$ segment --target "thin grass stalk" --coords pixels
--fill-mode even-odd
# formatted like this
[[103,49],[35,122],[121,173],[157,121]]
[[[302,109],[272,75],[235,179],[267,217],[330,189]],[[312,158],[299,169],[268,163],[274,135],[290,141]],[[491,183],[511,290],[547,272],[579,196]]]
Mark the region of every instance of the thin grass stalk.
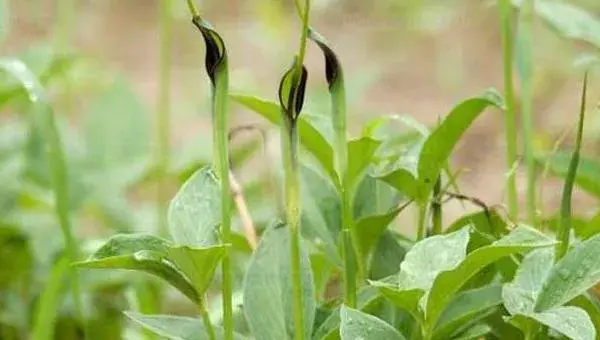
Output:
[[586,72],[584,79],[578,125],[575,146],[569,166],[563,189],[557,238],[559,242],[556,246],[555,257],[556,262],[560,260],[568,252],[570,239],[572,216],[572,194],[580,158],[580,151],[582,146],[583,132],[585,116],[588,79],[588,75]]
[[508,211],[511,218],[518,218],[518,203],[516,177],[513,169],[517,161],[517,142],[515,102],[513,75],[513,49],[512,16],[512,6],[509,0],[499,0],[499,8],[501,25],[503,68],[504,94],[506,106],[505,117],[505,136],[506,152],[505,150],[507,177],[507,197]]
[[526,221],[533,226],[537,225],[536,164],[533,147],[534,141],[533,100],[534,89],[533,78],[533,54],[532,47],[533,0],[526,0],[521,10],[519,21],[518,44],[518,68],[521,81],[521,104],[523,145],[526,170]]

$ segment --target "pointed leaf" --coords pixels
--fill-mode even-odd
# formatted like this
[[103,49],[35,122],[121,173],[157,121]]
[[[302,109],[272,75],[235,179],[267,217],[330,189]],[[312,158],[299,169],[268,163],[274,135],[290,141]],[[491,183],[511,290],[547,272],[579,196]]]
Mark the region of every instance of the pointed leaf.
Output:
[[379,280],[397,273],[401,263],[404,259],[407,252],[412,247],[412,243],[405,242],[401,242],[393,232],[388,229],[383,232],[376,244],[370,261],[369,276],[371,280]]
[[140,271],[152,274],[165,280],[194,302],[198,302],[199,296],[190,281],[183,273],[168,257],[168,250],[171,245],[168,241],[149,235],[116,235],[112,237],[86,261],[77,263],[78,267],[88,268],[111,269],[123,269]]
[[535,311],[544,311],[554,307],[561,306],[586,291],[600,281],[600,263],[597,258],[600,258],[600,235],[596,235],[578,245],[570,251],[553,267],[539,294],[535,307]]
[[357,246],[359,249],[359,253],[366,255],[370,254],[379,239],[383,233],[402,210],[402,208],[396,208],[385,214],[366,217],[359,220],[353,227],[356,231],[358,242]]
[[194,247],[213,245],[218,242],[218,229],[221,219],[220,185],[218,178],[214,171],[209,167],[203,167],[193,174],[181,188],[171,202],[168,211],[168,223],[170,232],[173,239],[178,245],[186,245]]
[[391,340],[404,340],[405,337],[388,324],[374,316],[361,312],[361,311],[344,306],[341,307],[341,320],[340,335],[342,340],[378,340],[382,339]]
[[[195,318],[177,316],[163,315],[147,315],[131,312],[124,312],[128,318],[144,328],[151,331],[155,334],[170,340],[209,340],[201,319]],[[223,329],[219,327],[215,327],[216,335],[217,340],[224,339]],[[246,338],[238,334],[234,334],[234,340],[244,340]]]
[[406,311],[416,320],[421,323],[424,319],[424,316],[419,305],[420,302],[426,291],[418,288],[410,289],[398,289],[397,285],[387,283],[379,281],[369,281],[370,285],[379,289],[383,296],[390,300],[395,306]]
[[466,331],[452,338],[454,340],[466,340],[485,339],[485,335],[492,332],[492,328],[485,324],[480,324],[470,328]]
[[[335,170],[333,158],[333,150],[331,146],[319,131],[301,116],[298,119],[297,123],[299,134],[301,144],[314,156],[335,184],[339,186],[339,181]],[[274,102],[250,96],[240,95],[231,95],[231,98],[238,103],[259,114],[272,123],[277,125],[281,124],[280,113],[280,106]]]
[[513,281],[513,282],[505,284],[503,288],[502,295],[506,309],[512,315],[533,313],[536,299],[553,265],[554,259],[554,252],[552,248],[534,250],[524,257]]
[[504,257],[509,255],[539,248],[551,246],[555,244],[554,240],[532,228],[518,226],[510,234],[488,246],[477,249],[469,254],[456,268],[442,273],[436,277],[429,293],[429,298],[427,302],[426,314],[427,326],[430,330],[436,324],[441,314],[456,292],[473,276],[488,265]]
[[199,296],[204,295],[212,280],[216,269],[225,252],[225,246],[214,246],[206,248],[191,248],[187,246],[173,246],[168,249],[168,256],[190,280],[194,286]]
[[421,189],[420,198],[425,199],[430,192],[442,169],[458,141],[473,122],[487,107],[491,106],[499,108],[503,108],[503,103],[499,94],[495,90],[489,89],[481,95],[467,100],[456,106],[444,120],[428,137],[420,153],[418,168],[418,177],[423,189]]
[[456,296],[444,311],[439,320],[434,332],[434,339],[449,339],[453,333],[464,327],[476,322],[489,311],[502,303],[502,285],[490,285],[484,287],[462,292]]
[[348,158],[347,179],[347,183],[350,188],[354,188],[357,184],[367,168],[370,165],[377,150],[381,144],[381,142],[367,137],[362,137],[364,138],[348,141]]
[[[277,226],[270,229],[264,234],[258,247],[255,252],[246,274],[244,286],[244,312],[253,335],[257,338],[267,340],[271,339],[276,340],[291,339],[293,335],[293,308],[289,245],[290,241],[288,228],[283,226]],[[310,268],[308,255],[304,249],[302,253],[301,266],[302,283],[304,287],[303,294],[305,333],[306,339],[311,336],[316,306],[312,274]]]

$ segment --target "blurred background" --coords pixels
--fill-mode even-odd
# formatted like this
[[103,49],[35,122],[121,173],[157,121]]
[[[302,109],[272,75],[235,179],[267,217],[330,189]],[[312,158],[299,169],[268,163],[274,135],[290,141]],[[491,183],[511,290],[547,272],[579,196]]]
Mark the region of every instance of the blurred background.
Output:
[[[37,74],[49,95],[60,126],[68,156],[72,195],[78,236],[102,237],[124,230],[156,231],[159,215],[155,204],[157,132],[165,128],[170,131],[168,197],[172,197],[183,180],[200,165],[211,162],[210,107],[210,84],[204,70],[204,41],[191,23],[183,0],[165,1],[166,6],[154,0],[1,0],[0,7],[1,57],[21,59]],[[312,23],[331,43],[342,60],[346,77],[352,135],[358,134],[365,123],[377,116],[406,113],[424,124],[433,125],[457,103],[492,86],[502,91],[502,61],[498,14],[493,0],[313,0]],[[279,80],[297,48],[299,25],[291,0],[197,0],[202,12],[224,38],[229,52],[232,91],[275,100]],[[0,117],[0,206],[3,224],[15,225],[31,234],[38,260],[54,254],[51,245],[60,243],[49,207],[52,197],[44,187],[48,180],[42,166],[35,167],[25,161],[36,153],[21,114],[26,109],[10,81],[3,79],[0,98],[4,104]],[[582,53],[593,51],[589,46],[562,39],[538,18],[534,24],[535,80],[535,144],[540,152],[551,150],[558,139],[575,126],[581,91],[581,73],[572,64]],[[463,170],[457,181],[462,192],[492,205],[503,204],[505,181],[503,118],[497,110],[480,117],[453,154],[453,168]],[[252,217],[260,227],[274,215],[274,204],[265,204],[265,174],[278,167],[277,162],[262,155],[258,138],[244,135],[232,141],[233,167],[243,186]],[[306,111],[327,120],[329,104],[321,52],[311,45],[307,61],[309,84]],[[593,157],[600,156],[600,71],[590,77],[589,107],[584,154]],[[253,123],[274,132],[274,126],[232,102],[232,127]],[[559,202],[562,180],[545,179],[543,206],[551,215]],[[596,202],[580,191],[575,197],[574,209],[583,214],[594,213]],[[14,306],[9,308],[10,298],[3,296],[0,321],[20,323]],[[600,16],[600,3],[596,0],[572,0],[568,1]],[[462,204],[451,203],[444,217],[449,222],[464,212]],[[172,118],[169,126],[157,124],[157,112],[168,110]],[[168,38],[159,34],[159,27],[166,14],[171,20]],[[412,231],[412,215],[404,214],[398,225]],[[523,198],[524,180],[519,167],[519,187]],[[49,276],[49,267],[37,275],[41,278]],[[568,148],[572,136],[561,146]]]
[[[389,0],[367,1],[341,0],[313,0],[313,24],[335,47],[343,62],[348,82],[351,120],[356,131],[371,117],[392,114],[409,114],[425,124],[434,123],[463,98],[476,94],[489,86],[502,90],[502,72],[498,16],[493,1],[467,0],[436,1],[432,0]],[[56,111],[76,122],[93,108],[96,99],[119,78],[143,106],[147,123],[151,125],[156,109],[159,85],[159,2],[146,0],[59,1],[30,0],[6,2],[11,14],[4,30],[9,32],[2,46],[5,56],[42,53],[59,46],[76,55],[76,62],[68,69],[69,95],[68,104],[58,92],[54,97]],[[234,91],[254,94],[273,100],[279,79],[297,47],[298,24],[291,1],[263,0],[247,1],[235,0],[217,1],[205,0],[198,3],[204,14],[222,34],[229,49],[232,87]],[[173,17],[170,67],[172,71],[170,85],[174,150],[190,149],[209,158],[210,149],[192,141],[207,135],[209,84],[203,70],[203,41],[188,19],[184,1],[173,0],[170,11]],[[552,145],[565,128],[574,124],[578,105],[580,77],[572,68],[573,61],[585,47],[559,38],[540,21],[536,20],[534,46],[536,60],[535,91],[536,132],[541,147]],[[503,118],[497,114],[488,114],[478,121],[461,144],[454,157],[456,167],[469,169],[460,180],[462,190],[491,204],[500,203],[503,196]],[[320,52],[311,46],[307,63],[311,72],[307,111],[327,113],[327,97]],[[257,121],[256,117],[234,105],[236,123]],[[594,0],[573,0],[569,2],[598,13],[600,5]],[[552,202],[559,194],[550,190],[548,199]],[[118,108],[113,108],[103,115],[118,115]],[[152,149],[152,138],[148,138],[146,147]],[[598,99],[597,91],[590,91],[592,98]],[[588,127],[596,129],[597,124],[589,122]],[[600,88],[592,80],[592,89]],[[598,119],[590,114],[590,121]]]

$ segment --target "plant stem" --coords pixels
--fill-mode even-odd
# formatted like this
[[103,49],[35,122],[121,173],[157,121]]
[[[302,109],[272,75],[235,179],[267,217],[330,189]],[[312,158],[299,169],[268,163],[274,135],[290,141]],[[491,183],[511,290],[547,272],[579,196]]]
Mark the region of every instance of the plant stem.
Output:
[[[221,242],[227,245],[231,244],[231,199],[229,154],[228,143],[228,94],[229,82],[228,69],[226,64],[226,60],[224,60],[225,65],[219,65],[223,68],[216,73],[213,104],[214,152],[214,163],[217,167],[219,176],[221,183]],[[222,271],[223,311],[223,321],[226,340],[233,340],[233,327],[232,282],[231,263],[229,247],[226,247],[222,262]]]
[[216,340],[216,334],[213,326],[211,322],[210,317],[205,305],[205,301],[202,299],[198,305],[198,306],[203,323],[205,330],[206,333],[209,340]]
[[432,216],[432,224],[433,226],[432,231],[433,235],[437,235],[442,233],[442,205],[441,188],[442,190],[441,175],[436,182],[433,191],[433,200],[431,204]]
[[418,221],[417,240],[418,241],[419,241],[424,239],[426,235],[427,221],[427,204],[425,203],[419,203]]
[[57,310],[62,298],[62,284],[66,275],[70,269],[70,259],[65,256],[61,256],[54,264],[46,281],[46,285],[41,293],[35,312],[35,318],[32,332],[31,339],[36,340],[47,340],[54,339],[55,322],[57,315]]
[[[302,31],[299,46],[299,50],[295,71],[297,81],[301,80],[299,79],[302,72],[302,67],[306,53],[307,45],[308,29],[310,20],[310,0],[305,0],[304,13],[298,12],[302,19]],[[300,11],[299,0],[295,0],[296,6]]]
[[293,296],[293,307],[295,339],[300,340],[304,339],[304,320],[302,294],[301,260],[300,241],[301,243],[300,224],[300,194],[299,179],[298,156],[298,137],[297,130],[294,124],[286,123],[288,133],[282,133],[282,148],[284,160],[286,211],[286,219],[289,227],[290,235],[290,243],[291,269]]
[[168,181],[168,173],[170,158],[170,92],[171,70],[170,66],[171,62],[172,30],[172,25],[171,0],[160,0],[159,36],[160,43],[159,50],[159,79],[157,101],[156,135],[157,141],[157,152],[156,157],[158,177],[157,203],[158,209],[158,227],[159,235],[164,236],[168,234],[167,227],[167,209],[169,200]]
[[513,79],[513,38],[511,26],[512,22],[512,8],[510,0],[499,0],[499,5],[501,21],[502,48],[503,52],[504,95],[506,104],[505,121],[505,131],[507,179],[507,196],[508,210],[511,218],[518,218],[518,208],[516,179],[513,168],[517,160],[517,141],[516,124],[515,101]]
[[572,193],[577,171],[579,165],[580,153],[582,142],[585,115],[587,91],[587,82],[588,76],[586,72],[584,80],[578,126],[575,146],[565,181],[562,198],[558,232],[557,233],[557,238],[559,242],[556,246],[555,259],[556,263],[559,260],[568,252],[571,227],[572,210]]
[[530,225],[535,226],[537,218],[536,203],[536,165],[533,147],[534,138],[533,115],[533,79],[532,40],[533,0],[526,0],[523,5],[519,21],[518,45],[519,49],[519,72],[521,79],[521,107],[523,123],[523,132],[524,154],[526,166],[527,187],[526,196],[526,220]]

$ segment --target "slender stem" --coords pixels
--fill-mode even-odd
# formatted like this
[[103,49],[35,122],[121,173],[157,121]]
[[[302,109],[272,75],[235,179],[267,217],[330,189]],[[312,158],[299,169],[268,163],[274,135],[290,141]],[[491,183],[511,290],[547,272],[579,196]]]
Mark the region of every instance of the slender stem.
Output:
[[536,225],[537,214],[536,193],[536,165],[533,147],[534,138],[533,107],[533,62],[531,45],[532,41],[533,0],[526,0],[523,5],[519,21],[518,45],[519,49],[519,72],[521,79],[521,106],[523,125],[524,156],[526,165],[526,176],[527,180],[526,199],[526,219],[529,224]]
[[187,2],[188,9],[192,17],[198,17],[200,14],[197,8],[194,3],[194,0],[186,0],[186,4]]
[[[216,72],[215,85],[213,97],[213,124],[214,131],[213,135],[214,141],[214,164],[216,165],[221,183],[221,242],[224,244],[231,244],[231,199],[229,154],[228,143],[228,96],[229,78],[226,58],[220,66],[221,69]],[[226,340],[233,340],[233,314],[232,295],[233,291],[232,284],[231,261],[229,247],[226,247],[224,256],[222,260],[222,270],[223,280],[222,284],[223,298],[223,320]]]
[[427,221],[427,204],[425,203],[419,203],[418,221],[417,240],[418,241],[419,241],[424,239],[426,235]]
[[508,210],[511,218],[518,218],[518,208],[516,179],[513,168],[517,161],[517,141],[516,124],[515,101],[513,79],[513,38],[511,26],[512,22],[512,6],[509,0],[499,0],[499,5],[501,21],[502,48],[503,52],[504,88],[504,93],[506,105],[505,120],[507,182],[507,196]]
[[171,0],[160,0],[159,36],[160,44],[159,49],[159,79],[157,101],[156,135],[157,141],[157,152],[156,156],[158,179],[157,201],[158,211],[158,231],[161,236],[167,235],[167,209],[169,200],[168,181],[168,173],[170,158],[170,92],[171,70],[172,23]]
[[301,258],[300,244],[301,240],[300,227],[300,195],[298,159],[298,137],[297,130],[294,124],[290,122],[286,125],[288,133],[282,133],[282,148],[284,160],[286,211],[286,219],[289,227],[290,235],[290,243],[291,269],[293,296],[293,311],[294,319],[295,339],[300,340],[304,339],[304,320],[302,295]]
[[442,205],[441,196],[442,188],[441,175],[436,182],[433,191],[433,200],[431,204],[432,216],[432,224],[433,226],[432,231],[433,235],[437,235],[442,233]]
[[66,275],[70,268],[70,259],[63,255],[53,266],[47,279],[46,284],[41,293],[39,299],[35,312],[35,318],[32,332],[31,339],[36,340],[47,340],[54,339],[55,322],[57,315],[57,310],[60,306],[62,295],[62,284]]
[[217,339],[215,331],[210,319],[210,317],[205,305],[205,301],[200,301],[200,302],[198,306],[202,320],[205,330],[206,333],[209,340],[215,340]]
[[[305,4],[303,13],[298,13],[302,19],[302,31],[300,40],[299,45],[299,51],[295,69],[296,78],[299,82],[302,70],[302,66],[305,58],[307,46],[308,29],[310,20],[310,0],[305,0]],[[296,2],[297,9],[300,10],[298,0],[295,0]]]
[[560,219],[560,223],[557,234],[557,238],[559,242],[556,247],[556,251],[555,260],[558,261],[568,252],[571,228],[572,210],[572,193],[576,175],[579,164],[580,155],[580,151],[582,144],[587,92],[587,72],[584,79],[583,92],[581,102],[580,113],[575,146],[565,181],[561,204]]

